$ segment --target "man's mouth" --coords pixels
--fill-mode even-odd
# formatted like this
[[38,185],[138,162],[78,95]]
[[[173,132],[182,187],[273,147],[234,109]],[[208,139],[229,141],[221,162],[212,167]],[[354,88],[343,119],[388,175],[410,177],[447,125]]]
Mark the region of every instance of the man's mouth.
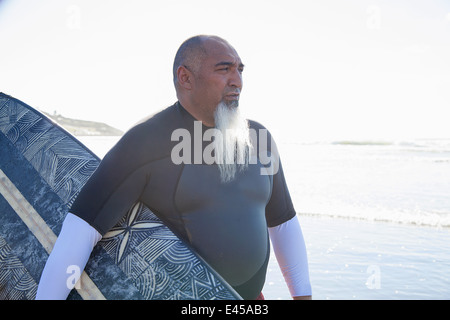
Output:
[[241,95],[238,94],[229,94],[231,95],[227,95],[226,98],[228,100],[239,100],[239,96]]
[[226,100],[231,100],[235,101],[239,100],[240,94],[240,92],[231,92],[233,93],[228,93],[225,97]]

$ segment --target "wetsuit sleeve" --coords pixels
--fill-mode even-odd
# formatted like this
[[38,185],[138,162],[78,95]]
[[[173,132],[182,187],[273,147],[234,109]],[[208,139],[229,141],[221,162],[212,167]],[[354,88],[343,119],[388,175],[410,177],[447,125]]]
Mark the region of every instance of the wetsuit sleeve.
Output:
[[[270,199],[266,207],[266,220],[269,227],[273,227],[281,224],[289,220],[296,215],[296,214],[290,195],[284,174],[280,156],[275,142],[270,133],[268,133],[267,146],[268,154],[270,154],[270,165],[272,176],[272,191]],[[259,148],[262,147],[260,142]]]
[[273,175],[273,184],[271,197],[266,207],[266,220],[269,227],[273,227],[281,224],[293,218],[296,214],[289,192],[284,175],[282,165],[280,161],[279,163],[278,171]]
[[290,220],[278,226],[269,229],[269,234],[273,247],[274,252],[283,275],[290,291],[292,297],[301,296],[308,296],[312,295],[309,273],[308,262],[305,243],[300,225],[297,217],[295,217]]
[[253,149],[258,152],[258,157],[262,165],[267,169],[266,173],[267,173],[271,182],[271,195],[266,207],[265,213],[268,227],[274,227],[287,221],[296,215],[286,182],[281,161],[275,141],[268,129],[256,121],[250,120],[249,123],[251,131],[256,133],[252,139],[252,143],[258,147]]
[[148,180],[148,173],[144,165],[146,158],[142,155],[142,151],[146,147],[141,145],[143,131],[135,127],[126,134],[108,153],[102,161],[97,169],[80,192],[70,210],[74,214],[86,221],[102,235],[110,230],[139,198]]

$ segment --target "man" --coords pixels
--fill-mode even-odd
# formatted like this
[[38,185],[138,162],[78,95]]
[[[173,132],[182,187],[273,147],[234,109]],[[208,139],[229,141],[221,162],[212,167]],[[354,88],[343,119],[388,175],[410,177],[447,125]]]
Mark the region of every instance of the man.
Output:
[[42,275],[36,299],[65,299],[70,291],[66,284],[68,266],[73,265],[84,267],[95,244],[125,213],[137,201],[143,202],[183,239],[187,242],[245,299],[256,299],[260,297],[265,278],[269,255],[269,235],[282,271],[294,299],[310,298],[311,294],[305,245],[300,227],[288,191],[281,166],[262,161],[264,153],[275,162],[279,160],[271,143],[260,143],[267,130],[258,123],[245,120],[240,114],[238,105],[242,84],[243,63],[234,48],[220,37],[203,35],[188,39],[180,47],[175,57],[173,73],[178,102],[132,128],[105,157],[72,206]]

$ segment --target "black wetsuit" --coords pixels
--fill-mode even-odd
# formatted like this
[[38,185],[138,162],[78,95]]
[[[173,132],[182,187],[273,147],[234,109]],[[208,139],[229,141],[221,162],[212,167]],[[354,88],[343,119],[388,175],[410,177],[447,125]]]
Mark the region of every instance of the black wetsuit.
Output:
[[[260,175],[261,163],[250,164],[247,170],[238,173],[236,179],[227,183],[221,183],[218,165],[198,164],[174,164],[171,158],[171,150],[180,141],[170,141],[173,131],[180,128],[186,129],[194,136],[194,118],[178,103],[177,103],[129,130],[104,158],[96,171],[80,193],[70,211],[85,220],[102,235],[109,231],[137,200],[145,204],[179,236],[186,241],[214,268],[228,281],[244,299],[255,299],[261,291],[264,284],[270,249],[267,228],[281,224],[295,216],[295,212],[286,185],[281,165],[276,175]],[[250,127],[256,129],[265,129],[259,124],[250,120]],[[203,132],[209,128],[202,126]],[[204,142],[204,146],[211,142]]]

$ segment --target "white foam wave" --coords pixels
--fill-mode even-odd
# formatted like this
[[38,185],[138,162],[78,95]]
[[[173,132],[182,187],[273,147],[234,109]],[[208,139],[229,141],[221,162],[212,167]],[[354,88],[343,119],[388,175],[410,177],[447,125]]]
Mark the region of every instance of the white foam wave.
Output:
[[405,224],[420,226],[424,226],[440,228],[450,228],[450,213],[446,212],[424,212],[419,210],[415,211],[399,210],[395,210],[383,208],[366,208],[368,207],[359,209],[353,208],[347,208],[344,210],[325,210],[320,212],[318,211],[300,211],[298,215],[317,216],[361,220],[375,222],[383,222]]

